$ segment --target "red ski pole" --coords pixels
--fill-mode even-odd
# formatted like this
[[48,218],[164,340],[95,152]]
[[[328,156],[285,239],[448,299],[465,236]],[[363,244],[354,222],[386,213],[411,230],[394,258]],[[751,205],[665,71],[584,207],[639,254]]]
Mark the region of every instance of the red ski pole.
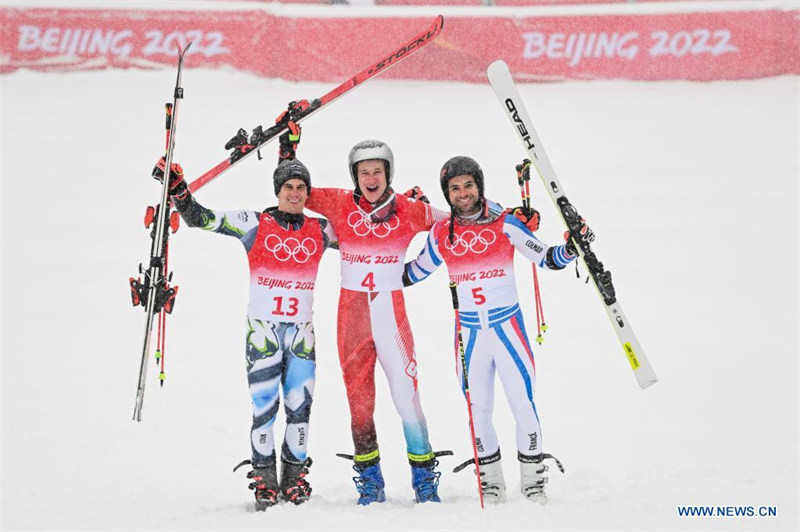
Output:
[[459,307],[456,284],[451,282],[450,287],[456,322],[456,331],[462,371],[462,377],[468,411],[470,432],[476,470],[476,477],[478,482],[480,503],[482,510],[484,507],[484,502],[480,469],[471,403],[467,367],[459,314]]
[[[532,212],[531,207],[530,180],[530,170],[531,162],[529,159],[525,159],[522,164],[516,166],[518,183],[520,190],[523,210],[524,209],[526,216],[530,216]],[[538,278],[538,273],[536,270],[536,265],[532,263],[532,272],[534,284],[534,294],[537,322],[537,335],[536,339],[537,343],[541,345],[544,339],[542,333],[547,331],[547,326],[545,321]]]

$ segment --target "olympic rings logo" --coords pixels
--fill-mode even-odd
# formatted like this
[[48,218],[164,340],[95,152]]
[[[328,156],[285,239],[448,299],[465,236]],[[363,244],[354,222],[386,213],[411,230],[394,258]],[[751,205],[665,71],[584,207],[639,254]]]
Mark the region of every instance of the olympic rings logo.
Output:
[[291,237],[283,240],[278,236],[274,234],[266,235],[264,242],[265,247],[279,262],[284,262],[292,259],[296,262],[301,264],[306,262],[317,252],[317,244],[312,238],[305,238],[301,241],[295,237]]
[[484,229],[477,233],[469,229],[461,234],[454,234],[452,245],[448,236],[445,240],[445,247],[456,256],[461,256],[465,254],[469,251],[480,254],[486,251],[490,245],[494,243],[497,237],[495,233],[488,229]]
[[376,223],[371,222],[367,216],[359,211],[353,211],[348,217],[347,222],[357,236],[365,236],[372,234],[379,238],[386,238],[391,232],[399,227],[400,221],[398,217],[394,215],[388,220],[384,222]]

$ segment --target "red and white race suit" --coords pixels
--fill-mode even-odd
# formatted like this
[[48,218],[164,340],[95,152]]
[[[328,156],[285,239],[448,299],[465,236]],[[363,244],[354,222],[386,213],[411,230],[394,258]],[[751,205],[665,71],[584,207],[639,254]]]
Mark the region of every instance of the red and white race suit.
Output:
[[351,426],[357,463],[367,465],[379,461],[378,443],[373,416],[375,404],[374,366],[377,359],[386,374],[395,407],[402,420],[408,456],[413,465],[433,463],[433,456],[417,386],[417,364],[413,338],[405,310],[402,288],[402,277],[406,250],[415,234],[429,230],[435,221],[446,216],[425,203],[393,194],[384,205],[379,218],[362,199],[360,206],[352,190],[325,188],[314,188],[305,207],[327,217],[339,240],[341,267],[341,288],[338,319],[338,350],[351,413]]

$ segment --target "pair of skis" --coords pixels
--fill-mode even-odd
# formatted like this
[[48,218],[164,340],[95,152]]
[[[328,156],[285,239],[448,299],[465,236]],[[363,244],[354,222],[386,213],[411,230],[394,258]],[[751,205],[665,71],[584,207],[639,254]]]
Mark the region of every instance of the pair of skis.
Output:
[[[163,355],[163,336],[167,312],[171,313],[178,287],[169,287],[171,276],[167,269],[168,238],[170,229],[174,232],[177,228],[177,216],[171,216],[171,205],[168,192],[169,174],[174,152],[179,100],[183,98],[181,83],[184,59],[191,43],[183,49],[178,48],[178,70],[173,103],[167,105],[167,144],[166,161],[159,205],[155,207],[148,207],[145,222],[146,227],[154,226],[151,233],[152,242],[149,262],[146,270],[140,265],[140,274],[144,272],[145,280],[130,278],[131,294],[134,306],[143,306],[146,310],[146,324],[141,356],[139,378],[133,420],[141,421],[149,352],[155,314],[159,316],[159,354]],[[300,108],[293,109],[274,125],[265,130],[259,125],[248,138],[247,131],[241,130],[225,146],[232,151],[227,158],[188,184],[189,190],[193,192],[220,176],[288,130],[288,120],[299,122],[415,53],[436,39],[443,29],[444,21],[442,16],[437,16],[429,27],[363,70],[319,98]],[[163,367],[161,377],[163,385]]]
[[[168,239],[170,231],[175,232],[178,226],[177,212],[171,212],[171,203],[168,192],[170,167],[172,163],[176,137],[179,103],[183,96],[183,89],[181,85],[183,63],[191,42],[184,49],[178,48],[178,69],[172,104],[166,103],[166,137],[165,176],[162,183],[159,205],[155,207],[148,207],[145,217],[145,227],[151,227],[151,249],[149,262],[146,271],[140,263],[139,274],[144,273],[144,282],[137,278],[129,278],[133,306],[144,306],[146,310],[146,323],[140,363],[139,376],[133,420],[141,421],[142,410],[154,317],[158,315],[159,344],[156,356],[160,356],[163,364],[166,315],[172,311],[178,287],[169,287],[171,276],[168,270]],[[163,367],[160,376],[162,386],[164,376]]]
[[511,122],[527,153],[564,222],[584,264],[602,301],[607,314],[616,333],[639,386],[644,389],[656,383],[658,379],[618,301],[615,289],[612,283],[610,271],[606,270],[591,249],[589,242],[581,238],[580,230],[582,225],[581,218],[574,206],[570,203],[547,155],[516,87],[508,67],[504,61],[495,61],[487,69],[488,80],[504,111]]

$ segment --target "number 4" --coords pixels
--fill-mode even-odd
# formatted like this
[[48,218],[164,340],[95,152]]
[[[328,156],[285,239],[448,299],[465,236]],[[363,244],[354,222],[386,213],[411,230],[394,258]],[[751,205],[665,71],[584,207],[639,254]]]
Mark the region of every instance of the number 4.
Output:
[[365,287],[366,288],[370,291],[374,291],[375,287],[374,277],[374,273],[373,272],[369,272],[364,278],[362,281],[361,286]]

